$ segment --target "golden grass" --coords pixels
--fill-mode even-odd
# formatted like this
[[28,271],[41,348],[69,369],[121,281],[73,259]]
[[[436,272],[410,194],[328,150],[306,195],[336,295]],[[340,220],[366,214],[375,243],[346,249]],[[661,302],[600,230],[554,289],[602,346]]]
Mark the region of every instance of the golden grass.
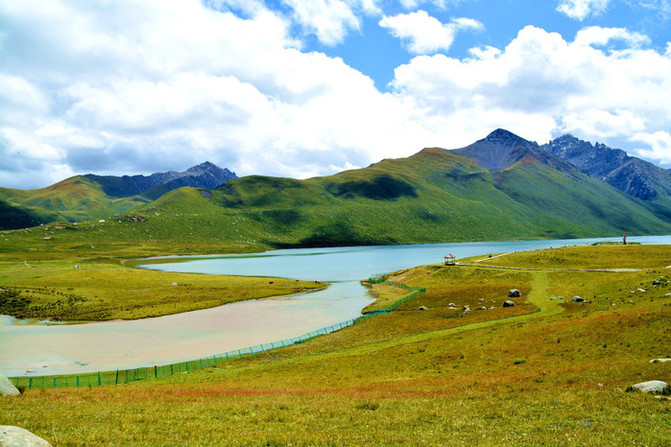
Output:
[[[165,315],[218,306],[231,302],[298,293],[322,289],[325,285],[312,282],[277,278],[243,277],[163,272],[125,267],[113,261],[103,260],[99,262],[52,261],[10,262],[0,263],[0,288],[4,301],[0,301],[2,312],[21,318],[34,318],[73,321],[91,321],[117,319],[133,319]],[[21,306],[21,299],[29,299],[29,305]],[[14,292],[19,295],[10,297]]]
[[[650,363],[649,359],[671,356],[671,298],[665,296],[664,286],[652,287],[630,303],[630,288],[659,277],[659,271],[620,273],[565,272],[534,272],[437,266],[412,269],[397,276],[409,284],[427,288],[425,312],[417,310],[422,296],[387,315],[371,318],[358,325],[306,343],[223,364],[218,367],[167,378],[111,387],[27,392],[21,397],[1,400],[0,424],[23,426],[57,445],[436,445],[585,445],[670,445],[671,402],[623,390],[630,384],[653,379],[671,381],[671,363]],[[444,304],[480,303],[479,298],[500,303],[512,286],[524,291],[518,307],[456,314],[448,314]],[[591,303],[570,303],[550,299],[555,293],[571,294],[577,291],[589,296]],[[656,256],[654,247],[640,247],[639,257]],[[595,262],[589,247],[583,253],[582,265]]]

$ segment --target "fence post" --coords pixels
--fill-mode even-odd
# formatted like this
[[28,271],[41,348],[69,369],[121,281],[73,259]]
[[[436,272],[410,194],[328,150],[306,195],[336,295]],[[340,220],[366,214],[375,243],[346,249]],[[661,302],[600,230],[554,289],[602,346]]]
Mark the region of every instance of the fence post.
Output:
[[115,378],[115,384],[118,385],[119,375],[119,371],[117,368]]
[[157,365],[154,365],[154,372],[155,378],[158,378]]
[[98,371],[98,386],[101,386],[102,384],[101,377],[101,373],[102,372]]

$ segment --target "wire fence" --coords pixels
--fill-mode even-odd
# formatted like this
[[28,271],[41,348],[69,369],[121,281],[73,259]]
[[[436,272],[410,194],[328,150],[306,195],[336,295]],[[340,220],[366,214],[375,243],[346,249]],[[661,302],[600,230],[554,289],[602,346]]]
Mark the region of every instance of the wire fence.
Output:
[[402,304],[411,300],[425,292],[424,288],[410,287],[401,283],[386,281],[387,275],[372,276],[369,280],[372,284],[386,283],[393,286],[404,288],[412,292],[384,309],[368,312],[359,317],[316,330],[300,336],[278,341],[230,351],[209,357],[165,365],[158,365],[85,374],[77,375],[43,376],[22,376],[9,378],[17,388],[22,389],[74,388],[110,385],[115,385],[153,378],[158,378],[187,373],[204,368],[216,366],[223,362],[305,342],[320,336],[326,335],[361,322],[374,316],[389,313]]

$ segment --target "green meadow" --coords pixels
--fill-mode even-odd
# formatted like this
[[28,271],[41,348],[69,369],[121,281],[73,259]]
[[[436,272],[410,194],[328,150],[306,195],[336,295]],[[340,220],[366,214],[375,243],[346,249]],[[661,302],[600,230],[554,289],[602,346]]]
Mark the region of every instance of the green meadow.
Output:
[[[629,385],[646,380],[671,381],[671,363],[650,363],[653,358],[671,357],[671,285],[667,285],[670,246],[612,246],[558,249],[466,260],[459,266],[422,266],[389,275],[388,282],[370,286],[381,301],[393,302],[410,292],[394,283],[426,288],[426,292],[390,313],[369,318],[359,324],[307,342],[176,376],[105,387],[25,391],[21,397],[1,399],[0,424],[21,426],[58,445],[300,445],[647,445],[671,444],[671,402],[664,397],[626,391]],[[501,307],[512,287],[522,291],[514,307]],[[575,294],[585,298],[585,302],[570,301]]]

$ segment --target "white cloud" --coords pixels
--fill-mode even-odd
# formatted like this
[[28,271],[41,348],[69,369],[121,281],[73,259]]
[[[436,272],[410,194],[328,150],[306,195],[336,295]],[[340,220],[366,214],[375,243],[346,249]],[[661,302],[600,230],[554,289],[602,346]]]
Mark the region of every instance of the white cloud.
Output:
[[[572,42],[538,28],[526,27],[505,47],[474,48],[465,60],[442,55],[420,55],[396,69],[391,93],[378,92],[373,81],[339,59],[317,52],[303,53],[286,16],[268,10],[261,1],[211,0],[212,10],[197,0],[166,2],[160,0],[101,2],[6,0],[0,3],[2,29],[0,77],[0,186],[40,187],[74,173],[148,173],[171,169],[181,170],[209,159],[242,175],[259,174],[299,177],[331,174],[339,167],[365,166],[383,158],[407,156],[426,146],[456,147],[466,145],[499,126],[541,142],[562,132],[573,132],[584,139],[637,136],[643,152],[664,161],[665,139],[648,137],[667,132],[671,123],[671,49],[662,54],[645,48],[645,36],[610,28],[585,28]],[[410,43],[425,51],[439,41],[445,50],[458,30],[479,28],[478,22],[463,18],[444,25],[424,13],[419,22],[436,25],[435,38],[409,25],[405,32]],[[373,13],[376,1],[344,2],[357,14]],[[618,50],[604,48],[617,38]]]
[[619,40],[632,47],[640,47],[650,43],[649,37],[637,32],[631,32],[624,28],[609,28],[596,26],[592,26],[581,29],[576,35],[574,42],[577,45],[589,45],[604,46],[614,40]]
[[582,21],[588,16],[601,14],[605,11],[611,0],[560,0],[560,2],[556,9],[562,13],[573,19],[576,19]]
[[[435,126],[466,136],[465,141],[472,140],[490,128],[510,126],[510,130],[540,142],[569,131],[585,139],[603,139],[627,136],[634,132],[648,132],[667,128],[671,120],[671,57],[649,50],[628,48],[618,51],[608,51],[590,46],[594,39],[585,39],[586,34],[572,42],[565,41],[560,35],[529,26],[520,31],[517,37],[504,49],[483,48],[471,51],[472,58],[461,60],[441,55],[415,57],[410,63],[396,68],[394,84],[396,95],[413,98],[415,108],[422,110]],[[598,30],[592,29],[591,36],[597,35]],[[612,35],[612,31],[605,30],[603,34]]]
[[407,43],[407,49],[411,52],[417,54],[428,54],[440,51],[447,51],[451,47],[457,32],[465,30],[480,30],[484,28],[482,24],[476,20],[467,18],[458,18],[445,25],[425,11],[421,10],[416,12],[389,17],[385,16],[380,20],[379,25],[389,30],[392,35]]
[[635,150],[636,154],[643,157],[663,163],[667,165],[671,165],[671,134],[666,131],[655,131],[657,132],[647,133],[642,132],[636,134],[631,137],[631,141],[646,143],[650,148],[639,148]]
[[298,23],[308,32],[316,35],[319,40],[326,45],[332,46],[342,42],[349,30],[359,30],[361,25],[360,20],[360,14],[373,15],[382,13],[375,0],[283,0],[284,3],[293,9],[293,18]]

